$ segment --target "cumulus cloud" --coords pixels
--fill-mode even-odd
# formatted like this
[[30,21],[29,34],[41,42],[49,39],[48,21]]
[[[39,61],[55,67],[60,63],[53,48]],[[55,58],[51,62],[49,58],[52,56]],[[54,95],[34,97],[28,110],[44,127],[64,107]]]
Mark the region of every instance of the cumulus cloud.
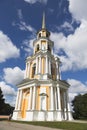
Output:
[[80,21],[84,19],[87,20],[87,13],[86,15],[87,9],[87,0],[69,0],[69,9],[75,19],[76,17],[77,20],[81,20]]
[[16,91],[13,87],[12,89],[12,86],[8,85],[3,81],[1,82],[0,83],[0,87],[3,93],[4,98],[6,103],[8,103],[13,106],[15,105],[16,95],[17,92]]
[[4,80],[8,83],[15,85],[19,83],[23,80],[24,76],[24,70],[22,70],[18,67],[13,67],[15,68],[4,68],[3,72],[4,70]]
[[11,95],[15,96],[16,94],[16,93],[15,89],[8,85],[4,82],[2,82],[4,81],[0,82],[0,86],[2,90],[4,95]]
[[71,102],[75,96],[79,94],[82,94],[87,93],[87,84],[85,82],[84,84],[80,81],[73,79],[69,79],[67,80],[70,85],[71,85],[69,89],[69,97]]
[[62,63],[62,71],[70,70],[74,69],[72,70],[76,70],[87,69],[87,22],[85,21],[81,23],[80,27],[79,27],[75,30],[74,34],[71,34],[66,37],[62,34],[64,33],[56,33],[56,32],[54,33],[52,32],[51,38],[54,42],[55,53],[59,53],[58,54],[61,52],[62,49],[64,51],[64,55],[62,55],[60,56]]
[[14,45],[9,37],[1,31],[0,32],[0,63],[3,62],[5,62],[7,59],[11,58],[15,58],[19,57],[20,53],[20,50]]
[[[63,33],[52,32],[51,38],[54,42],[55,43],[54,46],[55,53],[60,55],[60,58],[62,62],[61,70],[63,71],[72,70],[78,70],[87,69],[87,16],[85,12],[86,12],[87,8],[86,5],[87,7],[87,1],[85,0],[81,1],[83,0],[69,0],[69,9],[72,14],[73,18],[80,21],[81,23],[79,27],[77,28],[73,34],[69,34],[66,38]],[[72,30],[73,30],[72,26],[66,22],[62,25],[61,26],[62,28],[66,28],[66,29],[68,28]]]
[[26,2],[30,4],[35,4],[37,2],[45,4],[47,4],[47,0],[23,0]]

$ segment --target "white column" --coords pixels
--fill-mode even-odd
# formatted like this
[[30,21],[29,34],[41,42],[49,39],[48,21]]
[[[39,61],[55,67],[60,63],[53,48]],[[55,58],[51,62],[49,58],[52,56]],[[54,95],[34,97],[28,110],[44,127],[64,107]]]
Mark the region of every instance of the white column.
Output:
[[57,110],[57,96],[56,87],[54,87],[55,92],[54,90],[55,94],[54,92],[55,96],[55,110]]
[[30,75],[30,63],[28,61],[28,70],[27,74],[28,72],[27,76],[29,79]]
[[19,100],[18,105],[18,109],[19,111],[21,107],[22,97],[22,90],[20,90],[19,95]]
[[65,120],[69,119],[68,118],[67,111],[67,92],[65,90],[64,95],[64,108],[65,116]]
[[51,86],[51,96],[50,94],[51,98],[51,110],[54,110],[54,99],[53,90],[53,86]]
[[70,106],[68,94],[68,89],[67,92],[67,109],[68,109],[67,113],[68,117],[67,116],[68,120],[73,120],[72,114]]
[[34,86],[33,91],[33,97],[32,106],[32,110],[35,110],[36,102],[36,86]]
[[32,100],[32,87],[30,87],[30,94],[29,98],[28,102],[29,100],[28,105],[28,110],[31,110]]
[[60,78],[59,66],[59,64],[57,60],[56,63],[56,68],[57,76],[57,80],[61,79]]
[[36,57],[36,75],[38,72],[38,57]]
[[39,73],[41,73],[41,57],[39,57]]
[[57,98],[58,104],[58,109],[61,110],[61,99],[60,92],[60,88],[61,87],[57,86],[57,90],[58,100]]
[[51,74],[51,60],[49,58],[49,74]]
[[46,75],[48,72],[48,56],[46,54],[46,69],[45,67],[46,71],[45,69]]
[[17,96],[15,106],[15,110],[19,109],[18,108],[18,101],[19,95],[19,91],[18,89]]
[[48,45],[46,41],[46,51],[48,49]]

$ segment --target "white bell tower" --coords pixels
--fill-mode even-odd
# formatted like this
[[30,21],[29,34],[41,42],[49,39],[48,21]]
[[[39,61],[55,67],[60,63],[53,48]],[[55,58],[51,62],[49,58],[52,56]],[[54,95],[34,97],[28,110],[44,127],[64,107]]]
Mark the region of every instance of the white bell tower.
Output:
[[53,53],[54,42],[50,40],[50,32],[46,29],[45,18],[45,12],[43,15],[42,24],[42,28],[37,32],[37,36],[36,40],[34,40],[32,44],[33,44],[34,51],[33,49],[33,55],[26,58],[26,72],[24,80],[16,87],[18,87],[18,91],[17,96],[15,108],[12,119],[13,118],[14,120],[18,120],[37,121],[54,121],[69,120],[73,120],[71,112],[69,108],[68,91],[68,89],[70,85],[65,81],[60,79],[60,63],[61,63],[59,58],[54,56]]

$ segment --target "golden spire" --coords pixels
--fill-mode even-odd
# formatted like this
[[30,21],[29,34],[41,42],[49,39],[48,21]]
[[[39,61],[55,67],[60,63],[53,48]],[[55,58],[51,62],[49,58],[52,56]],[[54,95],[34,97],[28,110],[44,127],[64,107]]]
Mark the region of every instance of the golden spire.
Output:
[[42,23],[42,29],[46,29],[45,20],[45,12],[43,12],[43,16]]

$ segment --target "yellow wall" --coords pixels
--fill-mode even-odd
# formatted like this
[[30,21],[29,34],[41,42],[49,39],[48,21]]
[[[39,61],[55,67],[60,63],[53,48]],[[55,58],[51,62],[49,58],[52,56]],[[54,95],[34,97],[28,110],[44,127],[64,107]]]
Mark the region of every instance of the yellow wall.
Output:
[[38,86],[37,89],[37,93],[36,106],[36,110],[40,110],[40,95],[39,97],[40,91],[40,86]]
[[48,96],[47,95],[46,103],[47,101],[46,108],[48,111],[50,108],[50,90],[49,92],[50,87],[48,85],[46,88],[46,92]]
[[46,109],[49,110],[50,108],[50,95],[49,86],[43,86],[39,87],[38,85],[37,90],[37,96],[36,103],[37,101],[36,106],[36,110],[40,110],[40,89],[44,87],[46,88],[46,95],[47,93],[46,100]]
[[25,118],[26,116],[26,111],[28,107],[28,101],[30,93],[26,93],[26,90],[23,94],[22,104],[21,111],[22,118]]

